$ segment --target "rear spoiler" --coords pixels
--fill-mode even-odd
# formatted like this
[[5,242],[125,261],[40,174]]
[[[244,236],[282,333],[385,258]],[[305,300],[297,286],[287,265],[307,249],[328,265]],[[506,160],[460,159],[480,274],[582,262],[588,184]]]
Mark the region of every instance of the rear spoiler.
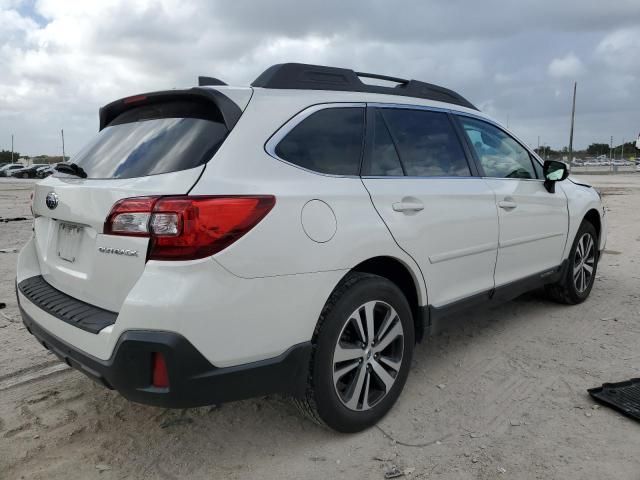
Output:
[[231,131],[241,116],[242,112],[239,106],[228,97],[221,92],[215,89],[194,87],[194,88],[182,90],[172,90],[152,92],[119,99],[104,106],[99,109],[99,130],[101,131],[107,126],[117,117],[129,109],[143,105],[147,105],[172,100],[185,100],[200,101],[212,103],[219,109],[227,129]]

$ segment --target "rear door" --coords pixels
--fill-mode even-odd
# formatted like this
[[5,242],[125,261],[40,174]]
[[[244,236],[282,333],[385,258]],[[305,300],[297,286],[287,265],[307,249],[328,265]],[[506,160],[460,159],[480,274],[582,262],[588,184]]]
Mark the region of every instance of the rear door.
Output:
[[494,286],[493,275],[496,260],[498,236],[498,225],[494,194],[484,180],[474,175],[474,165],[469,163],[463,147],[447,112],[380,105],[368,108],[369,137],[366,159],[363,170],[363,181],[370,194],[374,205],[398,244],[417,261],[426,280],[430,304],[439,307],[475,294],[491,290]]
[[495,192],[500,228],[500,235],[495,277],[497,287],[534,275],[543,273],[561,264],[568,231],[568,218],[567,199],[561,188],[557,188],[555,193],[549,193],[544,186],[540,167],[522,145],[499,127],[479,119],[460,115],[458,118],[475,154],[486,181]]
[[45,280],[58,289],[76,298],[108,310],[117,311],[144,269],[148,239],[141,237],[103,235],[104,223],[113,205],[121,198],[154,195],[186,194],[198,180],[206,164],[213,156],[228,134],[229,127],[215,103],[196,98],[166,95],[161,98],[143,96],[113,104],[118,108],[110,118],[102,112],[102,119],[107,118],[103,130],[70,160],[78,165],[87,178],[58,172],[36,185],[33,202],[35,241],[42,274]]

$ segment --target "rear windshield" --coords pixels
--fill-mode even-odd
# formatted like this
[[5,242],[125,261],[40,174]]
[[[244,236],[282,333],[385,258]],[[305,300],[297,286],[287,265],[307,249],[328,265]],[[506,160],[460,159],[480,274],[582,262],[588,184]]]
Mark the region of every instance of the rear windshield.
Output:
[[126,111],[116,118],[76,155],[70,160],[78,165],[87,173],[87,178],[104,179],[140,177],[189,169],[205,163],[211,159],[228,134],[219,112],[214,105],[204,105],[191,102],[170,102],[160,105],[143,106]]

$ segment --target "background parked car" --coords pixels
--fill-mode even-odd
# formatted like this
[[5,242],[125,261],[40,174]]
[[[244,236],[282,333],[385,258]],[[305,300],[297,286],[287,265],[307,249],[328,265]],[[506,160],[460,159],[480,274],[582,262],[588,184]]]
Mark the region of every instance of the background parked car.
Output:
[[54,173],[55,169],[55,168],[57,164],[53,164],[42,167],[41,167],[36,170],[36,177],[39,178],[45,178]]
[[32,164],[34,165],[13,170],[10,174],[10,176],[18,178],[36,178],[36,172],[39,168],[44,167],[48,167],[48,164]]
[[44,167],[41,167],[36,170],[36,177],[39,178],[45,178],[52,174],[56,165],[54,164],[52,165],[48,165]]
[[13,171],[24,168],[24,164],[19,164],[15,163],[17,164],[7,164],[1,167],[0,168],[0,177],[6,177],[11,175],[9,174]]

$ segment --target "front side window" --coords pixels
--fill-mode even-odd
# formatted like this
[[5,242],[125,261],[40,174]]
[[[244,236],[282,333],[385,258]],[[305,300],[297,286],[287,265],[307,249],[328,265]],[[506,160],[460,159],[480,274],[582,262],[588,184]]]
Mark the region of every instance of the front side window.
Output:
[[338,175],[358,175],[359,171],[362,152],[364,132],[364,107],[341,107],[339,108],[328,108],[315,112],[295,126],[278,144],[275,149],[276,155],[282,159],[295,165],[320,173]]
[[462,116],[459,118],[465,132],[480,162],[486,177],[502,178],[533,179],[537,178],[530,155],[527,150],[511,137],[498,128],[486,122]]
[[[377,112],[376,129],[371,167],[372,172],[389,172],[378,174],[395,175],[401,170],[408,176],[419,177],[445,177],[472,176],[464,152],[453,127],[446,113],[414,109],[381,108]],[[395,150],[399,164],[396,160],[392,146]]]

